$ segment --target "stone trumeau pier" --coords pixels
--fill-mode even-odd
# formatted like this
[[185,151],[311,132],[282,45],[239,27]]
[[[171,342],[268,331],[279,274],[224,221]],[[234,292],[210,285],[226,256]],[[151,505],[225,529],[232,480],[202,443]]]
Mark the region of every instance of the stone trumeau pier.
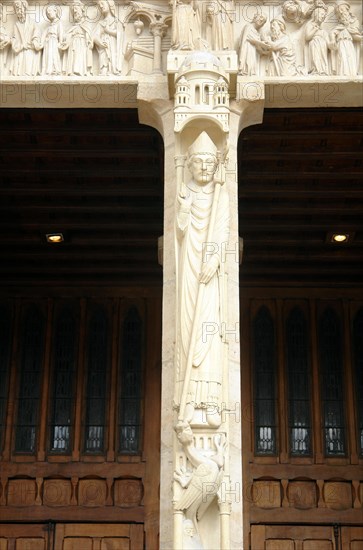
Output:
[[138,108],[140,123],[155,127],[163,137],[165,152],[163,263],[163,303],[161,429],[160,546],[162,550],[202,549],[207,550],[241,550],[243,546],[243,491],[242,466],[239,298],[240,243],[238,227],[237,140],[243,128],[262,123],[264,108],[301,108],[358,107],[362,105],[362,7],[360,1],[289,0],[277,2],[248,2],[243,0],[116,2],[112,0],[55,2],[51,3],[17,0],[0,2],[0,88],[2,108]]

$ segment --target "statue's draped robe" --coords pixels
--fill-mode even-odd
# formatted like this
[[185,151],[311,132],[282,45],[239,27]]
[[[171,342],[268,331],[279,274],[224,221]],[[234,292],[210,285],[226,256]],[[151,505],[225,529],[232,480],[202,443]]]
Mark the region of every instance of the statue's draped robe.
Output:
[[[212,240],[205,249],[208,238],[208,232],[214,196],[214,181],[203,187],[191,181],[187,187],[190,194],[191,206],[190,213],[179,213],[176,218],[178,277],[178,298],[177,375],[176,400],[179,404],[182,391],[199,287],[199,277],[204,265],[203,260],[203,252],[207,252],[205,260],[210,259],[213,252],[217,253],[220,262],[225,260],[223,251],[227,245],[229,228],[229,211],[227,190],[221,186]],[[187,396],[187,403],[191,403],[196,408],[205,408],[212,405],[220,406],[223,369],[223,346],[220,333],[222,320],[221,313],[222,280],[219,276],[220,268],[205,286],[204,297],[199,316],[197,336],[193,353],[192,371]]]
[[212,37],[211,40],[213,50],[234,50],[234,39],[233,22],[235,15],[235,8],[233,0],[219,0],[218,4],[212,2],[212,5],[218,7],[218,12],[216,11],[211,17],[211,23],[212,27],[211,32]]
[[359,57],[359,41],[355,45],[353,38],[360,36],[358,24],[354,21],[351,25],[347,26],[342,24],[338,25],[335,30],[336,31],[337,59],[337,63],[336,74],[340,76],[356,76],[358,71]]
[[[122,69],[123,51],[123,25],[114,17],[109,17],[99,21],[96,28],[94,36],[94,40],[99,56],[99,65],[100,71],[107,69],[108,72],[112,74],[120,74]],[[106,32],[106,27],[109,27],[113,34]],[[107,42],[107,47],[103,48],[103,42]]]
[[251,43],[250,40],[260,41],[261,39],[259,32],[252,24],[246,24],[242,32],[239,56],[239,70],[240,74],[245,75],[260,75],[259,67],[260,57],[257,51],[256,46]]
[[276,40],[272,41],[275,50],[271,52],[271,56],[268,74],[270,76],[294,76],[297,74],[296,61],[296,56],[292,42],[287,34],[281,34]]
[[53,21],[46,29],[42,39],[43,47],[42,70],[42,74],[47,75],[61,75],[62,69],[59,45],[63,40],[62,24],[58,21]]
[[40,52],[34,49],[34,42],[38,42],[40,46],[40,35],[39,26],[34,22],[27,18],[24,22],[17,21],[14,26],[13,48],[14,52],[11,74],[14,76],[36,76],[40,74]]
[[[328,34],[324,29],[319,28],[308,42],[308,59],[306,64],[308,68],[308,72],[311,74],[324,75],[329,75],[328,54]],[[306,32],[309,33],[313,23],[311,22],[307,24]]]
[[63,59],[63,69],[66,75],[73,75],[86,76],[91,74],[92,62],[92,47],[93,43],[90,32],[84,23],[77,23],[68,30],[65,36],[65,41],[68,46]]
[[[0,50],[0,75],[5,75],[7,71],[7,65],[9,49],[9,44],[8,44],[1,49]],[[0,25],[0,43],[1,41],[5,42],[9,42],[10,38],[5,27],[1,23]]]
[[199,16],[199,10],[194,11],[193,2],[186,0],[177,3],[173,19],[172,48],[177,49],[193,50],[200,48],[201,38],[201,28]]

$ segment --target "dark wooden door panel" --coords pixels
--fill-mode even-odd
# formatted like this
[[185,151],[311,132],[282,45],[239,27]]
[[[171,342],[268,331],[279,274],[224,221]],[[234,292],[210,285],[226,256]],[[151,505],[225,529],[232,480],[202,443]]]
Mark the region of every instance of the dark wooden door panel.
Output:
[[56,526],[54,550],[142,550],[144,537],[142,524],[60,524]]
[[329,526],[299,526],[293,525],[289,526],[285,525],[254,525],[251,530],[251,550],[336,550],[335,544],[333,527]]
[[363,527],[343,527],[341,530],[342,550],[363,550]]
[[9,524],[5,525],[0,525],[0,550],[47,550],[51,548],[52,538],[52,532],[48,529],[48,525],[42,524]]
[[55,524],[10,524],[1,524],[0,529],[0,550],[141,550],[144,546],[144,524]]

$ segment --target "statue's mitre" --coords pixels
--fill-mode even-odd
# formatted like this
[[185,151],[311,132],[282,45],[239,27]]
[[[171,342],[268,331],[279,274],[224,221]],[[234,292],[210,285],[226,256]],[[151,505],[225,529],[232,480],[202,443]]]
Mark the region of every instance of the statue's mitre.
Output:
[[196,154],[209,154],[217,156],[217,148],[207,133],[203,131],[188,149],[188,153],[189,157]]

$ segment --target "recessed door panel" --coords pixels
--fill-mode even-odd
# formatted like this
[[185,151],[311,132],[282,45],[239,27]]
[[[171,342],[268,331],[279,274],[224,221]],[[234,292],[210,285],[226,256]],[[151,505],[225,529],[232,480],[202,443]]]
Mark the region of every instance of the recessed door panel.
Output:
[[363,527],[342,527],[341,532],[342,542],[342,546],[343,550],[363,550]]
[[46,550],[49,548],[48,543],[52,541],[52,535],[47,524],[0,524],[0,550]]
[[55,532],[55,541],[54,550],[140,550],[143,546],[143,525],[127,524],[57,524]]
[[316,526],[312,525],[308,526],[288,525],[254,525],[251,530],[251,550],[335,550],[334,534],[332,526]]

